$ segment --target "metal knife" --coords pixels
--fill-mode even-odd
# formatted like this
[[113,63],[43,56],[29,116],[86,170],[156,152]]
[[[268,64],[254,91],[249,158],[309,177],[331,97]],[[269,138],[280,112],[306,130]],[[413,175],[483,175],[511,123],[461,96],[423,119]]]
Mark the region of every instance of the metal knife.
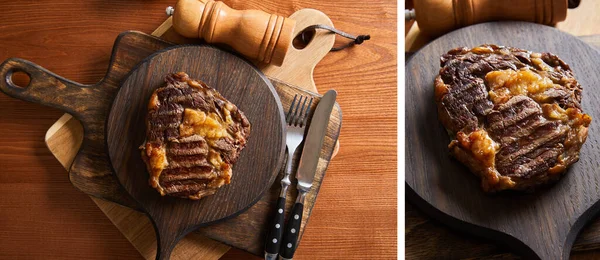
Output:
[[291,211],[284,231],[280,253],[280,258],[284,260],[292,259],[295,251],[297,247],[298,235],[301,226],[303,211],[303,206],[306,194],[311,188],[318,164],[320,153],[324,140],[330,116],[338,93],[334,90],[328,90],[319,102],[313,115],[307,135],[305,139],[302,153],[296,174],[298,195],[297,199]]

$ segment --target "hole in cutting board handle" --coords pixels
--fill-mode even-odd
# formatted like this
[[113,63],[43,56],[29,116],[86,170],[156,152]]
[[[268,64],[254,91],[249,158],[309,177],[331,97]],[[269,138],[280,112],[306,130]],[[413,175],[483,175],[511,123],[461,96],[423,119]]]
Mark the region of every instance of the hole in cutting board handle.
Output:
[[21,70],[16,69],[9,72],[6,76],[6,82],[12,87],[19,88],[23,89],[28,87],[31,81],[31,77],[28,73]]
[[292,44],[295,49],[300,50],[304,49],[312,41],[315,35],[316,31],[313,27],[309,29],[305,29],[303,30],[293,39]]

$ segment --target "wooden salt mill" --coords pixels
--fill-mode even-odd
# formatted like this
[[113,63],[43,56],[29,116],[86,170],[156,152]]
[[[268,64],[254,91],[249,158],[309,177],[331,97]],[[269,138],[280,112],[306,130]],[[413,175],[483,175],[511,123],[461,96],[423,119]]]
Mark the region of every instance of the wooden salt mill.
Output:
[[295,20],[257,10],[236,10],[232,9],[220,1],[206,0],[179,0],[174,8],[168,7],[166,13],[173,16],[173,26],[176,32],[188,38],[200,38],[209,43],[222,43],[230,46],[242,55],[261,62],[281,66],[294,37]]
[[408,20],[416,19],[418,26],[421,31],[431,36],[438,36],[458,28],[478,23],[502,20],[512,20],[532,22],[549,25],[553,25],[566,19],[567,11],[568,8],[576,8],[579,4],[581,0],[466,0],[414,0],[414,10],[405,10],[405,19]]

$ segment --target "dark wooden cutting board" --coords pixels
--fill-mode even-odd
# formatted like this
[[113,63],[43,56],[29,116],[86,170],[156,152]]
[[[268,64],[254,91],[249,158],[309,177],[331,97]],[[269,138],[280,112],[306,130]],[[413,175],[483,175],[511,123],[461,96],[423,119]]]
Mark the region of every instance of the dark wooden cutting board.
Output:
[[456,229],[504,243],[529,258],[554,259],[567,259],[574,239],[585,223],[595,215],[600,208],[600,152],[597,148],[600,144],[600,134],[597,130],[597,122],[593,121],[590,127],[587,141],[583,147],[579,162],[569,168],[567,175],[557,184],[534,193],[486,195],[482,191],[476,178],[461,164],[450,158],[447,147],[449,138],[438,120],[433,95],[433,81],[439,70],[439,57],[448,50],[460,46],[472,46],[489,43],[518,47],[538,52],[553,52],[570,64],[583,88],[583,110],[597,120],[600,118],[600,108],[595,101],[599,98],[597,87],[600,83],[600,69],[597,65],[600,58],[598,51],[576,38],[551,27],[518,22],[480,24],[461,29],[440,37],[413,55],[407,63],[406,72],[406,184],[408,200],[431,216]]
[[[122,83],[118,92],[112,103],[110,112],[106,124],[106,142],[112,167],[122,186],[138,204],[152,221],[156,232],[158,247],[157,259],[169,259],[172,251],[181,238],[200,227],[216,223],[237,216],[257,202],[264,193],[272,184],[281,166],[285,152],[285,120],[280,100],[272,84],[255,66],[232,53],[207,45],[185,45],[171,47],[155,53],[136,66]],[[242,111],[252,125],[248,141],[233,166],[231,183],[223,186],[213,195],[197,200],[185,199],[168,196],[162,196],[148,184],[149,175],[139,147],[146,141],[146,120],[151,97],[158,88],[165,85],[165,76],[176,72],[186,72],[190,78],[199,80],[215,90]]]
[[[462,259],[466,258],[473,259],[516,259],[514,253],[504,246],[496,244],[492,241],[475,236],[461,233],[442,225],[436,220],[426,215],[411,203],[407,203],[405,209],[406,223],[405,221],[406,253],[406,259]],[[600,219],[597,215],[585,226],[578,235],[572,247],[571,253],[571,257],[589,254],[593,254],[594,250],[600,249]],[[588,36],[579,36],[578,38],[600,51],[600,35],[590,35]],[[406,60],[407,62],[414,53],[405,53]]]
[[[61,77],[33,63],[19,59],[9,59],[0,65],[0,90],[10,96],[56,108],[69,113],[81,122],[84,129],[83,142],[69,171],[69,177],[74,186],[89,195],[112,201],[133,209],[140,210],[137,204],[123,189],[111,169],[110,161],[106,152],[105,125],[111,104],[122,82],[130,71],[140,62],[157,51],[173,46],[173,44],[152,36],[137,32],[126,32],[119,35],[115,42],[106,76],[98,83],[91,85],[83,85]],[[207,227],[200,228],[196,233],[258,255],[262,254],[267,225],[274,211],[279,189],[277,185],[272,185],[257,203],[239,216]],[[341,108],[336,104],[330,120],[313,186],[307,197],[307,203],[313,205],[338,138],[341,125]],[[288,108],[295,94],[309,95],[319,100],[319,95],[275,79],[269,78],[284,107]],[[24,89],[8,87],[7,82],[10,78],[10,74],[16,71],[23,71],[30,75],[31,80],[28,86]],[[293,188],[286,205],[286,213],[292,207],[296,192]],[[305,225],[313,206],[305,208],[303,217]],[[274,181],[278,182],[281,176],[281,172]],[[303,227],[299,233],[303,234]]]

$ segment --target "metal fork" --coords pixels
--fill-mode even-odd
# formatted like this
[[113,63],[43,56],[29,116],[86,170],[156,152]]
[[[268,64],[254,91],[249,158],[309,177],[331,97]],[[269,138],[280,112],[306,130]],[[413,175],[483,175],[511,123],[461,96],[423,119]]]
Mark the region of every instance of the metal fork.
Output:
[[288,188],[291,183],[290,176],[292,172],[293,156],[295,152],[304,138],[304,134],[307,120],[311,105],[313,101],[312,96],[311,98],[296,94],[286,115],[287,130],[286,143],[288,154],[288,158],[286,164],[284,176],[281,181],[281,191],[277,203],[277,211],[271,226],[265,244],[265,259],[270,260],[275,260],[278,255],[280,247],[280,241],[283,234],[284,216],[285,202]]

